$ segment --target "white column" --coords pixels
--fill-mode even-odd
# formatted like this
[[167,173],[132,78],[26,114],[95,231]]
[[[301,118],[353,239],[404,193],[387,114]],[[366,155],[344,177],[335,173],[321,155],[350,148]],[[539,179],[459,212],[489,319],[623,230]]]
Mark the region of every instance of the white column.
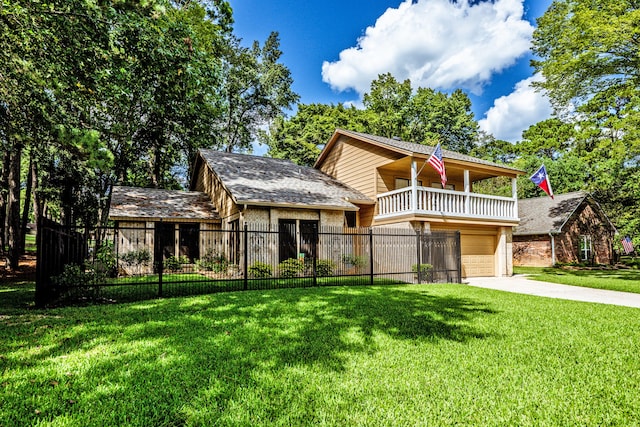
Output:
[[417,163],[415,159],[412,159],[411,168],[411,184],[412,188],[411,203],[411,209],[414,213],[418,210],[418,206],[417,201],[418,203],[417,188]]
[[514,205],[513,203],[514,208],[513,215],[514,218],[518,218],[518,210],[517,189],[517,180],[514,176],[514,178],[512,178],[512,198],[514,201]]
[[513,258],[512,235],[512,231],[511,227],[499,227],[496,263],[496,276],[500,277],[511,276],[513,275]]
[[464,183],[465,201],[464,212],[465,214],[469,214],[470,208],[470,190],[471,192],[470,183],[470,177],[469,170],[465,169],[464,172]]

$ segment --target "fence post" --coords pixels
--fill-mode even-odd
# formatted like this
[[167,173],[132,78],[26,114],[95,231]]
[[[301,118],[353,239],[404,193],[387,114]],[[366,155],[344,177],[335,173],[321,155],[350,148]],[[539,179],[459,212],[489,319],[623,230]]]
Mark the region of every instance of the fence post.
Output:
[[461,270],[462,272],[461,263],[461,238],[460,231],[456,231],[455,233],[456,239],[455,237],[456,243],[456,253],[458,254],[457,259],[457,283],[462,283]]
[[422,246],[422,234],[420,229],[416,229],[416,243],[417,261],[416,265],[417,269],[416,271],[417,275],[417,282],[418,284],[422,283],[423,279],[422,275],[423,275],[421,266],[422,262],[421,250]]
[[244,275],[243,273],[244,279],[244,290],[248,290],[248,226],[245,221],[243,228],[243,242],[244,248],[243,252],[244,256],[243,263]]
[[[160,226],[160,232],[156,233],[157,237],[158,250],[156,254],[159,256],[158,267],[158,277],[159,281],[158,296],[161,297],[163,296],[162,288],[163,284],[163,271],[164,265],[163,258],[164,248],[163,243],[164,245],[163,239],[164,229]],[[162,224],[162,219],[160,219],[160,224]]]
[[319,234],[318,225],[317,223],[313,223],[313,233],[312,258],[313,281],[313,287],[317,286],[317,250]]
[[374,252],[373,239],[373,229],[369,227],[369,233],[370,265],[370,284],[373,285],[374,281],[374,257],[373,250]]
[[46,305],[47,299],[46,291],[47,291],[44,279],[43,268],[43,264],[46,257],[43,252],[44,248],[43,242],[44,222],[40,215],[37,222],[36,237],[36,265],[35,298],[35,303],[37,308],[42,308]]

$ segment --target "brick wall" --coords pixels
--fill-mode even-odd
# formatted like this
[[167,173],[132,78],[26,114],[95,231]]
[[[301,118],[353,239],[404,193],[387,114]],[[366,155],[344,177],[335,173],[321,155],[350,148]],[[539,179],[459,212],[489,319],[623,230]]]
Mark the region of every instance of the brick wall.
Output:
[[524,266],[547,267],[552,265],[552,253],[549,235],[540,235],[536,236],[513,236],[513,266]]

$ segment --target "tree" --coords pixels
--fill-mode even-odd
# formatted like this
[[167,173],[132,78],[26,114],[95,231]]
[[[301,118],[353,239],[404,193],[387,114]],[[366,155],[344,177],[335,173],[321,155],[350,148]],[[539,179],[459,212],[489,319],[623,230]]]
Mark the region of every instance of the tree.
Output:
[[477,138],[474,147],[469,154],[475,157],[499,163],[510,164],[514,162],[518,156],[518,151],[514,145],[507,141],[496,139],[494,136],[483,131],[478,131]]
[[413,93],[409,79],[399,83],[391,74],[383,74],[371,83],[371,91],[364,95],[364,109],[324,104],[299,105],[296,114],[289,119],[282,117],[262,136],[261,141],[269,146],[269,155],[282,158],[288,158],[301,164],[312,164],[337,127],[391,138],[398,137],[404,140],[418,143],[435,145],[434,141],[439,140],[447,148],[467,154],[473,148],[477,137],[478,127],[471,111],[471,103],[468,97],[459,90],[449,95],[429,89],[419,88]]
[[[637,2],[629,0],[614,1],[604,0],[556,0],[539,20],[533,39],[533,52],[540,58],[531,62],[536,70],[546,79],[536,84],[549,94],[558,117],[576,127],[576,137],[573,150],[588,166],[589,172],[586,187],[596,194],[606,194],[607,197],[599,200],[612,218],[617,218],[622,202],[636,201],[626,209],[638,217],[640,213],[637,202],[640,198],[638,185],[629,183],[640,182],[637,165],[640,154],[640,138],[638,132],[640,121],[640,61],[640,26],[636,25],[640,17],[640,9]],[[640,228],[622,221],[615,223],[624,233],[637,234]]]
[[477,135],[478,126],[471,111],[471,102],[467,95],[460,90],[456,90],[450,95],[427,88],[419,88],[413,98],[411,111],[413,115],[410,126],[411,132],[408,140],[422,143],[439,139],[448,149],[462,153],[468,154],[474,146],[474,141]]
[[219,116],[220,58],[225,34],[231,31],[231,9],[225,0],[167,2],[163,0],[139,2],[72,0],[61,2],[33,2],[25,0],[8,0],[0,8],[0,23],[3,29],[0,39],[0,143],[3,151],[0,209],[4,236],[4,213],[8,212],[8,238],[12,268],[17,266],[21,226],[30,213],[28,203],[23,206],[21,222],[18,194],[22,184],[18,170],[24,153],[28,153],[32,172],[24,175],[33,188],[35,215],[46,208],[68,224],[95,223],[96,213],[105,212],[110,187],[115,181],[125,182],[146,172],[147,182],[171,185],[168,178],[177,164],[185,164],[204,140],[211,144],[215,121]]
[[353,107],[346,107],[342,105],[308,104],[299,104],[295,115],[288,120],[281,116],[276,119],[268,132],[263,133],[260,141],[269,147],[268,155],[275,158],[289,159],[298,164],[309,166],[313,165],[318,157],[324,144],[330,139],[336,128],[348,128],[355,131],[364,131],[365,127],[363,123],[364,112]]
[[372,82],[370,92],[364,94],[363,101],[366,110],[373,113],[369,128],[371,133],[388,138],[399,137],[409,141],[410,135],[409,118],[410,114],[412,93],[411,83],[408,79],[403,82],[399,82],[389,73],[380,75]]
[[518,152],[524,155],[534,155],[547,157],[552,159],[557,157],[573,148],[576,136],[576,132],[573,124],[564,122],[556,118],[551,118],[535,124],[526,129],[522,134],[523,140],[517,144]]
[[267,125],[298,101],[299,97],[291,88],[293,81],[288,68],[278,62],[282,53],[279,47],[279,36],[277,32],[272,32],[261,48],[256,40],[250,49],[240,46],[241,40],[235,37],[230,38],[228,47],[224,55],[223,74],[223,115],[217,130],[219,134],[217,145],[226,151],[249,150],[251,142],[258,139],[260,127]]

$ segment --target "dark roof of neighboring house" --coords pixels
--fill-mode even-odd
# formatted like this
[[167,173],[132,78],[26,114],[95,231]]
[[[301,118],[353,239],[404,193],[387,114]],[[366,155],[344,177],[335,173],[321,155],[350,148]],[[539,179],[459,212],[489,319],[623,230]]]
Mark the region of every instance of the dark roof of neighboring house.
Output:
[[590,198],[589,193],[582,191],[554,195],[554,199],[548,196],[518,200],[518,211],[520,219],[519,225],[514,228],[513,235],[535,235],[562,232],[564,226],[574,213],[586,199],[591,199],[594,205],[598,204]]
[[368,197],[324,173],[316,169],[297,165],[288,160],[222,152],[209,149],[199,149],[200,154],[237,204],[247,204],[273,206],[310,207],[344,210],[355,210],[358,208],[352,203],[374,203]]
[[[358,132],[341,129],[337,129],[332,138],[330,144],[339,135],[351,136],[351,137],[362,140],[368,140],[388,147],[392,149],[412,154],[421,154],[429,157],[435,149],[435,146],[425,145],[411,142],[403,141],[399,139],[389,138]],[[486,166],[495,167],[515,172],[522,175],[524,172],[518,169],[471,156],[448,150],[442,149],[443,159],[449,159],[473,163]],[[322,160],[328,147],[326,147],[320,155],[316,164]]]
[[121,186],[115,186],[112,192],[111,205],[109,215],[111,219],[136,218],[163,219],[202,220],[208,221],[221,219],[207,194],[201,192],[158,189]]

